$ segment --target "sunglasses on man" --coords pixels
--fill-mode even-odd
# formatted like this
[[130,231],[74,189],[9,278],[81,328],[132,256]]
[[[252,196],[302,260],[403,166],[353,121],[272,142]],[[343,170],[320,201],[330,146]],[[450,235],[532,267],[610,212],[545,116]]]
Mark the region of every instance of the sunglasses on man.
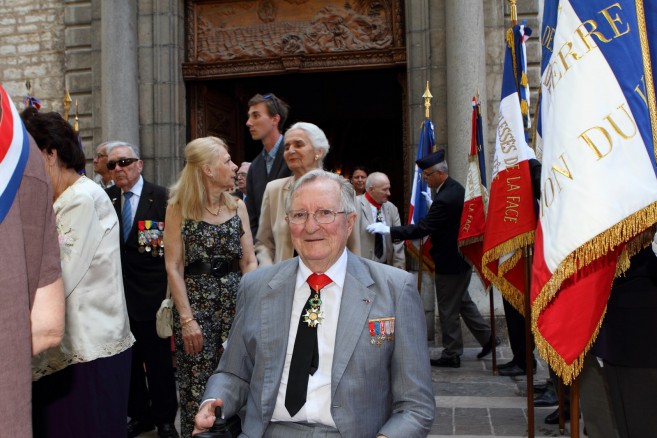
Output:
[[123,168],[128,166],[137,161],[139,161],[139,158],[122,158],[124,159],[116,160],[111,160],[107,162],[107,167],[110,171],[115,169],[117,165]]

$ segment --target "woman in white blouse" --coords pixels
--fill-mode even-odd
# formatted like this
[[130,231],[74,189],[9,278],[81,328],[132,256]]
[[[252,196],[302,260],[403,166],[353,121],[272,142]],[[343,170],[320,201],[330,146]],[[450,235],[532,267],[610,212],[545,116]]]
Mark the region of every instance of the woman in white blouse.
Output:
[[34,138],[44,158],[46,170],[52,184],[66,302],[65,334],[61,344],[36,356],[33,361],[33,417],[34,437],[72,437],[76,436],[111,437],[126,436],[127,405],[130,376],[130,353],[134,338],[130,331],[122,280],[118,218],[108,196],[98,185],[78,172],[84,169],[85,159],[74,132],[68,123],[57,113],[40,113],[31,107],[21,113],[27,130]]

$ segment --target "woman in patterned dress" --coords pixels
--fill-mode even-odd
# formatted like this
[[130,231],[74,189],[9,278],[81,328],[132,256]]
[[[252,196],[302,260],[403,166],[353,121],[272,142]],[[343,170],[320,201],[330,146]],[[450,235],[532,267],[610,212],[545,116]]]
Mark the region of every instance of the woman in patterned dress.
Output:
[[181,414],[181,437],[191,437],[198,405],[208,379],[218,364],[235,312],[237,288],[242,275],[257,267],[245,203],[229,194],[235,180],[237,167],[232,161],[224,141],[214,136],[194,140],[185,147],[186,164],[178,180],[172,187],[166,215],[165,256],[169,285],[175,305],[174,320],[174,336]]

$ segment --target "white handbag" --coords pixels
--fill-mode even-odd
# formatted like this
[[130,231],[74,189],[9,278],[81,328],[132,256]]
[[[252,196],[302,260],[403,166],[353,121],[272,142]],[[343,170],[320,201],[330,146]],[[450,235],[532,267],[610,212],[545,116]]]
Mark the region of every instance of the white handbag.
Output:
[[170,288],[168,286],[166,297],[162,302],[156,314],[156,330],[159,337],[164,338],[172,337],[173,331],[173,308],[174,304],[171,298]]

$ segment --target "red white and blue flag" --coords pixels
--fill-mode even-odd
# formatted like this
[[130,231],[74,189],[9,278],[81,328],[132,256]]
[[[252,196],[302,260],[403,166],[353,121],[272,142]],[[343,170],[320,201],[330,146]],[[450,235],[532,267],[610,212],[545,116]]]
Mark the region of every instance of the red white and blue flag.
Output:
[[0,224],[4,220],[11,207],[20,185],[29,154],[29,140],[21,119],[13,103],[4,89],[0,84]]
[[498,288],[508,302],[524,315],[525,279],[523,247],[533,244],[536,220],[529,165],[529,160],[536,157],[527,142],[528,118],[524,116],[528,105],[528,95],[524,94],[526,83],[526,62],[524,56],[524,44],[531,31],[523,25],[517,25],[507,30],[502,89],[489,201],[483,246],[482,270],[485,277]]
[[[428,187],[426,182],[422,176],[422,170],[415,164],[415,168],[408,219],[408,224],[417,224],[427,215],[428,211],[427,201],[424,193],[428,193]],[[418,146],[417,159],[418,160],[433,152],[435,146],[434,125],[427,117],[422,123]],[[413,241],[407,241],[406,245],[410,254],[419,259],[420,251],[422,251],[422,260],[424,264],[429,271],[434,271],[434,267],[433,260],[429,253],[431,246],[430,239],[426,238]]]
[[567,384],[580,373],[585,354],[594,341],[602,322],[613,279],[627,269],[630,257],[652,241],[657,221],[657,113],[654,82],[657,44],[657,0],[620,0],[607,4],[582,0],[546,0],[542,33],[543,52],[539,133],[542,140],[542,164],[540,212],[535,244],[532,287],[532,328],[539,353]]
[[491,283],[486,279],[482,272],[483,241],[485,229],[486,213],[488,202],[488,192],[486,184],[485,163],[485,157],[483,147],[482,122],[479,101],[473,96],[472,105],[471,147],[468,158],[468,173],[465,188],[465,197],[458,238],[459,249],[463,256],[473,265],[480,277],[486,289]]

